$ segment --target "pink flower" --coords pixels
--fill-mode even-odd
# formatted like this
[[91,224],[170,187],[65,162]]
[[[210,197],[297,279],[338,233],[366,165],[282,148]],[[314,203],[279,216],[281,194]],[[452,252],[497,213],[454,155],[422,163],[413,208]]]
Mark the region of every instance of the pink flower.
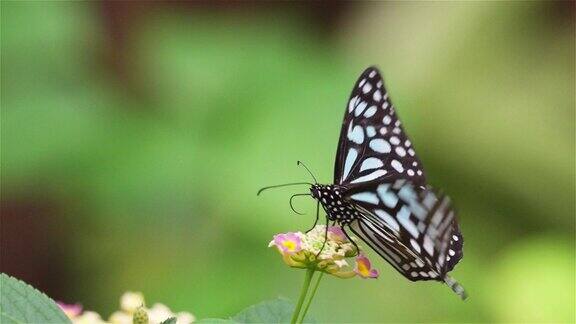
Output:
[[57,304],[62,310],[66,315],[68,318],[72,319],[78,316],[82,313],[83,308],[81,304],[66,304],[61,302],[57,302]]
[[289,233],[278,234],[274,236],[274,240],[271,242],[269,246],[275,245],[280,251],[280,252],[290,254],[296,253],[302,250],[302,241],[296,233],[288,232]]
[[343,242],[341,243],[348,241],[346,235],[341,228],[342,227],[336,226],[331,226],[328,228],[328,232],[329,238],[337,242]]
[[372,268],[370,260],[365,256],[362,254],[357,257],[356,258],[356,265],[354,271],[356,274],[363,278],[376,278],[380,275],[379,274],[377,270]]

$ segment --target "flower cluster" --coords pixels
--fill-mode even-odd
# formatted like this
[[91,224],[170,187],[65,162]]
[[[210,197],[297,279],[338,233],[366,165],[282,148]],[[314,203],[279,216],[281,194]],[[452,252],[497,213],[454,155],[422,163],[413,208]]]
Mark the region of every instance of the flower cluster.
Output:
[[[350,278],[356,276],[363,278],[378,278],[378,271],[372,268],[369,259],[359,251],[354,243],[350,241],[340,227],[334,226],[329,226],[327,230],[325,225],[317,225],[313,229],[306,233],[298,232],[292,232],[277,234],[270,243],[269,247],[275,246],[282,256],[285,263],[291,267],[298,268],[312,269],[333,275],[342,278]],[[352,270],[348,265],[347,258],[355,257],[355,266]]]
[[195,317],[191,314],[187,312],[180,312],[175,314],[165,305],[158,303],[154,304],[151,308],[147,308],[142,293],[136,292],[127,292],[120,298],[120,310],[115,312],[109,317],[108,321],[103,320],[101,316],[97,313],[92,311],[83,311],[81,304],[74,304],[70,305],[62,303],[57,303],[74,324],[124,324],[141,323],[158,324],[170,318],[176,318],[177,324],[189,324],[195,322]]

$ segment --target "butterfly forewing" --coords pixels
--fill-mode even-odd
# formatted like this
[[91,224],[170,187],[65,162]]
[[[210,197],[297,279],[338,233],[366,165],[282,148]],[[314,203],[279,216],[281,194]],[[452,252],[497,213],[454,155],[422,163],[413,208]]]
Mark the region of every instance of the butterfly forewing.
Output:
[[413,147],[404,130],[386,90],[380,72],[374,67],[370,67],[364,71],[354,86],[346,109],[340,136],[335,165],[334,184],[356,184],[374,181],[390,181],[401,178],[407,179],[416,184],[425,184],[424,172],[421,163],[417,157]]
[[449,197],[437,193],[429,187],[418,186],[403,179],[398,179],[391,183],[375,183],[359,185],[349,189],[344,194],[350,203],[363,213],[351,226],[352,230],[407,278],[411,280],[428,280],[433,279],[443,281],[446,273],[452,269],[462,256],[462,239],[455,218],[455,212]]

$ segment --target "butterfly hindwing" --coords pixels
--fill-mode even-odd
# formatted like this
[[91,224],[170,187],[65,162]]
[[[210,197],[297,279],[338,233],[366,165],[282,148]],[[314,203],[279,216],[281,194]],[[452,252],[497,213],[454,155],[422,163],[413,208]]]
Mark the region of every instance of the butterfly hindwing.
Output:
[[354,86],[346,110],[340,135],[335,164],[334,183],[339,184],[355,184],[373,181],[390,181],[400,178],[405,178],[416,184],[425,184],[425,177],[421,162],[417,157],[413,147],[404,130],[386,90],[380,72],[374,67],[370,67],[364,71]]
[[352,230],[407,278],[411,280],[444,280],[446,273],[452,269],[462,256],[462,239],[455,218],[455,212],[449,197],[435,192],[432,188],[416,185],[403,179],[398,179],[391,183],[379,183],[361,184],[350,188],[344,194],[351,204],[361,211],[361,216],[350,225]]

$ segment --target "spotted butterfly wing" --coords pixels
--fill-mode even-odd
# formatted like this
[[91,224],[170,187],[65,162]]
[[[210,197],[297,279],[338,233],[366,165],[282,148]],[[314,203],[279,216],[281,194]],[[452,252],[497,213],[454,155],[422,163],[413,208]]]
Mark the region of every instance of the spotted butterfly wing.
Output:
[[351,230],[410,281],[425,280],[437,280],[447,282],[454,291],[465,299],[464,289],[447,275],[461,257],[462,237],[458,231],[455,219],[455,212],[449,197],[435,191],[429,187],[416,186],[404,179],[398,179],[390,183],[379,183],[373,182],[368,185],[351,188],[346,193],[349,197],[352,204],[356,209],[361,211],[361,216],[355,219],[350,225]]
[[335,164],[334,182],[345,188],[344,195],[350,204],[360,211],[360,216],[350,224],[351,230],[409,280],[437,280],[446,282],[456,293],[465,298],[464,289],[447,274],[462,257],[462,238],[449,197],[437,193],[426,184],[424,170],[406,133],[384,86],[381,75],[376,68],[370,67],[363,72],[353,88],[344,117]]
[[398,118],[394,107],[384,86],[382,77],[375,67],[370,67],[363,72],[353,88],[346,110],[341,130],[340,139],[336,156],[334,182],[336,184],[355,184],[370,181],[386,181],[391,179],[404,178],[411,180],[414,184],[425,184],[425,178],[422,166]]

